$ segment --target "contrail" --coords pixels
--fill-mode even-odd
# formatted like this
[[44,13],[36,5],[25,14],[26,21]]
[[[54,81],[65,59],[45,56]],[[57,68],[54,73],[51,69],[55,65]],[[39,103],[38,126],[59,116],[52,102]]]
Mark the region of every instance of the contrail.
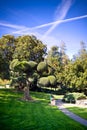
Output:
[[25,30],[21,30],[19,31],[24,31],[28,30],[26,31],[30,30],[34,30],[46,27],[56,24],[60,23],[64,23],[73,21],[85,18],[87,18],[87,15],[82,15],[84,16],[80,16],[68,19],[60,20],[58,20],[54,22],[44,24],[37,26],[29,28],[23,29]]
[[[63,20],[66,16],[72,4],[72,1],[74,0],[62,0],[61,4],[59,5],[58,6],[56,10],[56,18],[54,19],[59,20]],[[43,37],[44,37],[51,33],[56,27],[57,26],[61,23],[59,22],[54,24],[53,24],[44,35]]]
[[4,23],[0,22],[0,26],[3,26],[16,29],[24,29],[26,27],[24,26],[20,26],[12,24]]
[[85,18],[87,18],[87,15],[82,15],[84,16],[80,16],[68,19],[62,20],[58,20],[54,22],[49,22],[51,23],[43,24],[35,27],[29,28],[32,29],[38,29],[49,26],[60,23],[70,22],[73,21]]
[[11,33],[15,34],[19,34],[23,32],[24,32],[28,31],[26,32],[30,31],[43,28],[46,27],[56,24],[61,23],[59,24],[63,23],[70,22],[81,19],[87,18],[87,15],[84,15],[76,17],[63,20],[57,20],[57,21],[44,24],[37,26],[29,28],[27,27],[14,25],[8,24],[4,24],[0,23],[1,26],[4,26],[17,29],[19,28],[22,29],[14,32]]

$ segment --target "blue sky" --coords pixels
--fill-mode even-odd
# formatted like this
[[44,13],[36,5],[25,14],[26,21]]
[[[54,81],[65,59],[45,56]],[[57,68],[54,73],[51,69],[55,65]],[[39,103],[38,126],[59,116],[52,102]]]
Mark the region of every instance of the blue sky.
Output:
[[86,47],[87,45],[87,0],[0,0],[0,37],[3,35],[7,34],[11,34],[16,36],[20,35],[24,35],[28,34],[30,35],[34,34],[38,38],[43,41],[43,43],[47,44],[48,48],[49,48],[54,45],[60,46],[60,44],[63,40],[65,42],[66,46],[66,52],[69,56],[71,59],[72,55],[73,55],[77,53],[80,48],[80,42],[83,41],[86,43]]

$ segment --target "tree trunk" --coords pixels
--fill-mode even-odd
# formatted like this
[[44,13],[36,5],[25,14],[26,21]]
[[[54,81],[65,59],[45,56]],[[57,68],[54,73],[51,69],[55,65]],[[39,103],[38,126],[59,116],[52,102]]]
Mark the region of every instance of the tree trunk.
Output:
[[30,83],[27,79],[26,83],[26,87],[24,89],[24,98],[27,102],[27,100],[32,100],[32,97],[31,99],[29,89]]
[[24,98],[25,100],[29,100],[30,99],[29,88],[28,86],[24,88]]

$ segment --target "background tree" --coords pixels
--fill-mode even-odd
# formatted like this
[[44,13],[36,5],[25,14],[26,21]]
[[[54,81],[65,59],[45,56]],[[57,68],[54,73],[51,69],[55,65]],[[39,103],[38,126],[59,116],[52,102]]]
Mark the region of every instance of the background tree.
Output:
[[1,69],[0,73],[1,71],[0,76],[2,78],[9,79],[10,78],[9,75],[9,66],[10,62],[13,58],[14,48],[15,50],[15,45],[14,44],[15,40],[14,36],[10,35],[4,35],[4,37],[3,35],[1,39],[0,37],[0,69]]
[[16,39],[16,46],[15,51],[13,57],[15,59],[19,59],[20,61],[24,60],[31,61],[29,60],[36,61],[38,64],[38,62],[43,61],[43,59],[46,54],[46,49],[47,51],[46,45],[45,45],[39,40],[34,36],[31,36],[28,35],[24,36],[20,36],[17,38]]
[[61,87],[65,84],[63,83],[64,81],[64,71],[69,61],[69,59],[66,54],[65,51],[65,44],[62,43],[60,50],[59,51],[59,47],[58,46],[54,46],[49,50],[47,58],[47,62],[51,67],[52,69],[53,67],[53,73],[55,76],[57,80],[58,88],[60,86]]
[[9,68],[10,62],[14,59],[19,59],[21,61],[25,60],[29,61],[32,60],[38,62],[43,61],[44,57],[46,54],[47,47],[39,40],[34,36],[28,36],[30,35],[22,36],[17,37],[17,38],[11,35],[5,35],[1,37],[0,40],[0,64],[1,62],[0,66],[1,70],[0,76],[1,78],[5,78],[9,79],[10,77],[8,76],[10,76],[9,72],[10,72]]

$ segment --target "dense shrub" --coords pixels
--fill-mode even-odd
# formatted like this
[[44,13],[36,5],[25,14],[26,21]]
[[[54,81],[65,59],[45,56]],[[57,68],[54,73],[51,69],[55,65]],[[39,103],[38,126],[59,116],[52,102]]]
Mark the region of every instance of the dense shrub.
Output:
[[76,102],[75,99],[74,95],[71,93],[69,93],[65,95],[64,96],[62,100],[67,103],[75,103]]
[[49,86],[50,81],[49,80],[47,77],[44,77],[40,78],[38,82],[38,86]]
[[0,79],[0,84],[1,86],[5,86],[6,84],[10,84],[10,80],[3,79],[5,80]]
[[70,103],[75,103],[77,101],[75,100],[86,99],[86,96],[82,93],[69,93],[65,95],[64,96],[62,100],[65,102]]
[[10,64],[10,69],[13,70],[14,70],[15,66],[19,63],[18,59],[14,59]]
[[85,99],[86,99],[86,95],[85,97],[84,93],[73,93],[74,96],[76,100]]
[[31,68],[35,68],[37,65],[37,63],[33,61],[29,61],[29,63],[27,64],[29,64]]
[[55,76],[51,75],[52,76],[48,76],[49,82],[50,80],[50,85],[52,85],[52,86],[56,85],[56,80]]
[[37,71],[39,72],[43,72],[43,71],[47,70],[47,66],[46,62],[40,62],[37,67]]

